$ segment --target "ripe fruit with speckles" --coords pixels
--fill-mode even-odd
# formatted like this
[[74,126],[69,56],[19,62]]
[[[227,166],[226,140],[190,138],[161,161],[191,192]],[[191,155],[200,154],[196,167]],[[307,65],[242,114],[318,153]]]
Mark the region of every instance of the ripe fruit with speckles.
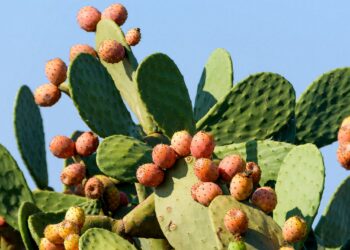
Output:
[[104,188],[103,183],[98,179],[95,177],[90,177],[85,184],[84,191],[86,197],[93,199],[98,199],[103,196]]
[[217,180],[219,176],[219,173],[217,165],[211,160],[206,158],[201,158],[196,160],[194,166],[194,170],[195,174],[200,181],[207,182],[213,182]]
[[62,183],[69,186],[76,185],[80,184],[85,177],[86,171],[86,169],[84,165],[80,163],[69,164],[66,168],[65,167],[62,171],[60,178]]
[[197,201],[196,193],[197,189],[203,182],[199,182],[197,183],[193,185],[192,184],[191,191],[191,195],[193,199],[193,200]]
[[341,166],[348,170],[350,170],[350,144],[344,144],[339,146],[337,150],[337,159]]
[[102,15],[102,19],[110,19],[112,20],[120,26],[123,25],[126,20],[128,16],[128,13],[125,7],[121,4],[112,4],[103,11]]
[[245,167],[246,171],[250,171],[252,176],[253,182],[254,185],[258,185],[261,178],[261,170],[259,166],[254,162],[248,162]]
[[6,222],[5,218],[2,216],[0,216],[0,227],[6,226],[7,223]]
[[277,196],[274,190],[270,187],[262,187],[255,190],[252,196],[252,203],[266,213],[268,213],[272,212],[275,208],[277,204]]
[[234,175],[235,175],[240,172],[244,171],[245,167],[246,164],[244,159],[241,156],[233,154],[235,155],[230,155],[225,157],[220,163],[218,167],[219,172],[221,179],[225,181],[226,182],[230,182]]
[[165,144],[158,144],[153,148],[152,155],[153,162],[158,166],[162,168],[171,168],[174,164],[177,158],[176,153],[173,148]]
[[210,158],[214,150],[215,146],[215,144],[213,136],[203,131],[199,131],[201,132],[196,133],[193,138],[191,142],[190,150],[192,155],[196,158]]
[[307,225],[305,221],[305,220],[298,216],[292,216],[294,217],[290,217],[287,221],[286,220],[282,229],[282,232],[284,240],[290,243],[294,243],[301,240],[306,236],[307,232]]
[[220,187],[216,184],[212,182],[204,182],[198,186],[195,191],[195,197],[199,203],[200,203],[205,206],[209,206],[209,205],[214,198],[219,195],[222,195],[222,191]]
[[99,143],[99,139],[98,138],[94,133],[90,132],[84,132],[84,133],[80,135],[77,139],[75,143],[76,151],[79,155],[84,156],[88,156],[95,152],[98,147]]
[[100,11],[95,8],[91,6],[86,6],[82,8],[81,8],[78,13],[77,16],[77,21],[80,27],[86,31],[91,32],[92,32],[96,31],[96,27],[98,23],[101,19],[101,15]]
[[253,183],[251,175],[244,172],[242,173],[237,173],[232,179],[230,186],[230,192],[233,197],[237,200],[239,201],[246,200],[251,194],[253,190]]
[[58,86],[66,80],[67,76],[67,67],[63,60],[62,60],[59,58],[54,58],[46,63],[45,68],[45,72],[46,76],[50,83],[54,84],[54,85]]
[[190,149],[191,145],[192,137],[189,132],[188,132],[184,130],[183,131],[179,131],[173,134],[171,141],[171,146],[180,157],[184,157],[188,156],[191,152]]
[[84,44],[77,44],[73,46],[72,46],[70,50],[70,61],[73,61],[78,55],[82,53],[87,54],[89,54],[95,57],[97,57],[97,54],[95,50],[91,46]]
[[34,94],[35,103],[43,107],[48,107],[52,106],[56,103],[57,103],[61,96],[61,92],[56,85],[49,83],[39,86],[35,91]]
[[120,205],[123,206],[127,206],[129,204],[129,200],[127,194],[124,192],[119,192],[120,196]]
[[347,127],[341,127],[338,132],[338,141],[339,145],[346,144],[346,143],[350,143],[350,130],[349,126],[345,126]]
[[295,248],[291,246],[283,246],[278,249],[280,250],[295,250]]
[[40,241],[39,248],[39,250],[65,250],[64,246],[61,244],[55,244],[51,242],[47,239],[46,238],[42,238]]
[[44,230],[44,237],[50,241],[51,242],[55,244],[63,244],[64,239],[60,236],[59,231],[59,224],[50,224],[46,226]]
[[156,187],[162,183],[164,179],[164,173],[162,169],[161,169],[156,165],[152,163],[148,163],[148,164],[141,165],[137,170],[136,176],[139,182],[140,183],[145,186],[152,187]]
[[227,250],[245,250],[247,249],[245,243],[241,240],[237,240],[239,241],[230,242],[228,247]]
[[131,29],[126,33],[125,38],[126,41],[129,46],[133,46],[137,45],[140,41],[141,39],[141,35],[140,28],[135,28]]
[[51,140],[49,148],[53,155],[54,155],[59,158],[64,158],[66,159],[71,157],[75,155],[75,144],[73,140],[65,136],[59,136],[61,135],[57,136],[56,136]]
[[65,215],[65,220],[69,221],[76,224],[77,226],[81,228],[83,225],[85,221],[85,214],[84,210],[80,207],[70,207],[67,211]]
[[79,248],[79,240],[80,236],[77,234],[70,234],[70,236],[69,234],[65,240],[64,239],[64,244],[65,250],[78,250]]
[[68,235],[73,234],[79,234],[80,230],[78,226],[74,223],[70,221],[64,220],[64,221],[58,224],[58,231],[61,238],[66,239]]
[[103,41],[102,41],[99,47],[98,54],[100,58],[106,62],[111,63],[117,63],[121,61],[125,56],[125,50],[123,46],[115,40],[105,40]]
[[245,233],[247,231],[248,227],[248,218],[245,212],[239,209],[233,208],[228,211],[225,215],[224,220],[224,224],[227,230],[231,233],[236,235],[236,234],[240,235]]

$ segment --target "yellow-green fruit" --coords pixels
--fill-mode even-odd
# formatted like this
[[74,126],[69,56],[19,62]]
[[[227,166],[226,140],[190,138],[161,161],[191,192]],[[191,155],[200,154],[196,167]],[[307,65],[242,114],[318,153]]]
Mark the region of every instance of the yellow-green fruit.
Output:
[[79,240],[80,236],[77,234],[71,234],[67,236],[64,242],[64,246],[66,250],[78,250],[79,248]]
[[284,247],[280,247],[279,250],[295,250],[295,248],[291,246],[282,246]]
[[120,202],[120,195],[119,191],[112,181],[112,180],[107,177],[108,176],[100,175],[96,175],[95,177],[100,180],[103,184],[104,187],[103,200],[106,206],[107,210],[112,212],[116,211],[119,206]]
[[79,228],[75,223],[65,220],[59,224],[59,235],[64,239],[66,239],[67,236],[71,234],[79,234],[80,229]]
[[85,221],[85,214],[84,210],[80,207],[70,207],[66,213],[65,218],[65,220],[69,221],[76,224],[80,229],[83,225]]
[[284,224],[282,231],[284,240],[290,243],[293,243],[299,241],[305,237],[307,232],[307,225],[305,221],[301,217],[297,216],[293,216],[288,219]]
[[40,242],[39,249],[40,250],[65,250],[64,246],[61,244],[55,244],[51,242],[47,239],[46,238],[42,238]]
[[59,234],[59,224],[49,224],[51,225],[47,225],[44,231],[44,237],[51,242],[55,244],[62,244],[64,240]]

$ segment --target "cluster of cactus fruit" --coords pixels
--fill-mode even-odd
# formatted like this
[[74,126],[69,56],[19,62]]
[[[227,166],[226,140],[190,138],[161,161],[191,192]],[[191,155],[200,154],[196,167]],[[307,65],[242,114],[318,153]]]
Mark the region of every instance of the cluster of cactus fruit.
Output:
[[[191,103],[184,79],[176,65],[166,54],[158,53],[148,56],[139,65],[130,48],[140,42],[140,29],[131,29],[125,36],[120,26],[127,20],[128,12],[122,4],[113,4],[102,12],[91,6],[84,7],[78,12],[77,19],[80,28],[96,34],[96,50],[88,45],[79,44],[71,47],[69,67],[59,58],[48,61],[45,70],[49,83],[39,87],[33,94],[27,86],[20,87],[15,103],[14,121],[17,144],[23,160],[38,189],[30,190],[22,173],[15,160],[7,150],[0,144],[0,249],[87,249],[152,249],[157,250],[180,249],[227,249],[231,250],[252,249],[350,249],[350,218],[349,205],[350,177],[346,178],[335,192],[316,226],[312,225],[317,214],[324,188],[325,168],[319,148],[339,140],[338,161],[347,170],[350,165],[350,129],[349,122],[350,108],[350,68],[340,68],[321,75],[296,102],[293,86],[283,77],[274,73],[257,73],[234,85],[231,56],[223,49],[215,49],[206,64],[199,82],[194,108]],[[39,107],[48,107],[57,103],[62,92],[70,97],[79,114],[91,131],[86,132],[76,131],[69,137],[58,135],[51,140],[49,148],[53,155],[64,160],[64,167],[60,176],[64,192],[56,192],[49,186],[43,123]],[[129,110],[134,112],[136,119],[132,119]]]

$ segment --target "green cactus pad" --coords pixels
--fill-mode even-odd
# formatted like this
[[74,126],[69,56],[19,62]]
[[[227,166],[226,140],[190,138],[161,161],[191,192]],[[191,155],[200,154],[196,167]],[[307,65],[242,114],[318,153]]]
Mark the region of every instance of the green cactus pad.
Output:
[[28,217],[32,215],[41,212],[41,210],[37,208],[37,206],[30,202],[25,202],[21,204],[21,205],[18,212],[18,224],[20,233],[24,244],[27,250],[36,250],[37,248],[35,241],[32,239],[28,226]]
[[196,121],[203,117],[214,104],[222,98],[229,92],[232,87],[233,83],[233,69],[232,60],[230,55],[225,49],[219,48],[212,52],[204,68],[198,85],[196,98],[194,110],[194,116]]
[[224,224],[224,218],[227,211],[233,208],[238,208],[245,212],[249,220],[248,226],[248,230],[244,235],[244,240],[248,250],[258,249],[279,249],[279,247],[283,242],[282,233],[281,229],[274,220],[263,212],[251,206],[235,200],[232,196],[227,195],[225,196],[218,196],[212,201],[209,207],[209,213],[211,222],[214,229],[218,244],[220,245],[219,249],[226,249],[231,241],[235,241],[235,236],[230,233],[226,228]]
[[82,250],[94,250],[98,249],[111,250],[137,250],[132,244],[118,235],[114,233],[104,229],[97,228],[93,228],[88,230],[81,236],[81,237],[79,241],[79,249]]
[[278,74],[270,73],[260,73],[250,76],[238,84],[234,86],[228,94],[210,109],[208,113],[203,118],[197,122],[197,129],[210,132],[214,135],[217,145],[224,145],[258,139],[266,139],[270,138],[284,127],[294,113],[295,103],[295,93],[292,85],[284,78]]
[[134,124],[128,111],[124,104],[119,92],[115,87],[112,79],[107,71],[97,59],[90,55],[84,54],[80,54],[73,62],[70,67],[69,80],[70,78],[71,96],[74,103],[78,110],[81,117],[91,129],[93,131],[101,137],[106,137],[115,134],[136,135],[136,125]]
[[19,90],[16,99],[14,110],[14,125],[17,142],[22,158],[37,186],[42,189],[46,188],[48,185],[48,176],[46,159],[45,142],[42,117],[41,116],[40,111],[34,100],[31,90],[26,86],[22,86]]
[[296,122],[295,115],[293,115],[289,120],[287,124],[280,129],[280,131],[279,131],[273,135],[272,140],[285,142],[294,144],[296,136]]
[[277,180],[275,189],[277,196],[278,202],[273,214],[274,220],[282,227],[285,221],[285,220],[292,216],[297,215],[301,216],[306,220],[309,231],[310,229],[319,207],[323,191],[324,186],[325,172],[322,155],[315,145],[311,144],[305,144],[292,149],[285,158],[281,166]]
[[81,230],[81,234],[85,233],[85,232],[91,228],[102,228],[111,231],[113,226],[113,219],[107,216],[86,216],[84,225]]
[[339,186],[331,198],[329,203],[316,227],[315,231],[319,244],[325,247],[330,248],[334,248],[339,247],[346,243],[346,241],[350,239],[350,212],[349,210],[350,198],[349,194],[350,190],[350,177],[347,177]]
[[214,153],[218,158],[222,159],[226,156],[233,154],[239,154],[248,161],[252,161],[257,163],[261,167],[262,173],[260,181],[260,185],[263,186],[267,185],[272,186],[276,182],[279,170],[284,158],[290,151],[294,146],[291,144],[280,142],[273,141],[269,140],[265,140],[261,141],[252,141],[244,143],[232,144],[224,146],[216,146]]
[[339,68],[324,74],[320,77],[302,94],[297,103],[296,108],[296,125],[297,127],[296,144],[313,143],[319,147],[327,145],[337,140],[337,132],[342,121],[346,117],[350,115],[350,68]]
[[113,79],[115,84],[123,98],[137,117],[145,133],[148,134],[155,131],[155,126],[153,120],[151,116],[148,112],[144,103],[141,101],[137,87],[137,86],[133,81],[133,74],[136,70],[138,65],[136,59],[132,53],[131,49],[127,44],[125,40],[124,34],[120,27],[113,21],[104,19],[99,22],[97,26],[96,35],[96,49],[98,49],[102,41],[108,39],[112,39],[117,41],[123,45],[125,49],[126,53],[126,58],[124,58],[122,62],[113,64],[107,63],[102,60],[101,62],[106,68]]
[[57,213],[48,213],[40,212],[29,216],[28,221],[28,226],[32,237],[38,246],[39,246],[40,242],[40,239],[44,237],[44,230],[47,225],[51,224],[55,224],[59,223],[64,220],[65,214],[65,212]]
[[184,79],[176,65],[167,55],[159,53],[151,55],[144,59],[137,69],[135,79],[137,83],[141,99],[145,104],[148,111],[152,114],[153,118],[157,125],[157,130],[170,138],[176,131],[183,130],[194,131],[194,121],[191,101],[185,84]]
[[208,208],[194,201],[191,195],[191,188],[198,180],[193,171],[194,158],[188,157],[185,159],[180,159],[171,169],[167,170],[166,177],[163,183],[156,188],[155,196],[156,213],[158,221],[164,234],[171,245],[176,249],[217,249],[217,244],[214,230],[209,220]]
[[4,146],[0,145],[0,205],[0,216],[4,217],[7,223],[17,230],[19,229],[17,222],[17,217],[19,208],[22,202],[33,202],[32,194],[28,187],[23,174],[14,159]]
[[134,138],[121,135],[115,135],[104,139],[98,148],[96,158],[98,167],[103,173],[120,181],[129,182],[136,182],[136,171],[139,166],[145,163],[151,162],[152,160],[151,154],[152,150],[149,146],[142,142]]
[[169,244],[166,239],[161,239],[143,238],[136,238],[134,240],[139,249],[146,250],[171,250],[173,249]]

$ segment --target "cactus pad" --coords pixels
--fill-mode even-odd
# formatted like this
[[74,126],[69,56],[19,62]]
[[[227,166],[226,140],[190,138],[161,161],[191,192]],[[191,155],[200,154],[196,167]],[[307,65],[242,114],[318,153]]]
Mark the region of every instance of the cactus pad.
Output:
[[216,141],[217,145],[224,145],[258,139],[266,139],[270,138],[284,127],[294,113],[295,103],[295,93],[292,85],[284,78],[278,74],[270,73],[259,73],[250,76],[238,84],[234,86],[228,94],[210,109],[208,113],[203,118],[197,122],[197,130],[204,130],[213,134]]
[[112,250],[136,250],[136,248],[130,243],[129,242],[118,235],[112,232],[108,231],[104,229],[97,228],[94,228],[87,230],[81,237],[79,241],[79,249],[82,250],[93,250],[97,249]]
[[244,240],[248,250],[259,249],[273,249],[277,250],[283,242],[281,229],[274,220],[263,212],[249,205],[237,201],[231,196],[218,196],[210,203],[209,210],[210,218],[217,237],[217,241],[221,244],[221,249],[226,249],[231,241],[235,240],[234,236],[227,230],[224,224],[224,217],[227,211],[233,208],[238,208],[245,212],[249,220],[248,227],[248,231],[244,235]]
[[91,129],[93,131],[101,137],[106,137],[114,134],[135,135],[136,133],[136,128],[127,109],[124,104],[119,92],[115,87],[112,79],[107,71],[97,59],[90,55],[84,54],[80,54],[71,64],[69,77],[70,77],[71,96],[78,110],[81,117]]
[[191,101],[182,75],[176,65],[167,55],[159,53],[151,55],[144,59],[137,69],[135,79],[137,83],[141,99],[145,104],[149,112],[152,116],[157,125],[157,130],[170,137],[177,131],[182,130],[194,131],[194,121]]
[[134,240],[139,249],[146,250],[172,250],[172,248],[169,244],[166,239],[161,239],[143,238],[138,238]]
[[350,68],[338,68],[323,75],[319,78],[302,94],[297,103],[296,108],[296,121],[297,130],[296,143],[300,144],[307,143],[313,143],[319,147],[327,145],[337,140],[337,133],[340,124],[344,118],[350,115]]
[[136,172],[137,168],[141,165],[152,161],[151,153],[152,149],[144,143],[134,138],[121,135],[115,135],[104,139],[98,148],[97,153],[97,164],[100,169],[103,173],[120,181],[131,182],[136,181]]
[[36,207],[33,203],[29,202],[26,202],[22,203],[19,209],[18,216],[18,224],[20,233],[24,244],[27,250],[36,250],[37,248],[36,244],[32,238],[28,226],[28,217],[32,215],[41,212],[41,210]]
[[16,137],[19,150],[23,160],[35,182],[38,187],[42,189],[46,188],[48,184],[48,176],[46,159],[45,142],[42,118],[38,107],[35,102],[31,90],[26,86],[22,86],[19,90],[16,99],[14,111],[14,124]]
[[33,202],[31,191],[30,191],[23,175],[16,162],[7,150],[6,148],[0,145],[0,204],[0,216],[3,216],[8,224],[14,228],[18,230],[17,217],[18,211],[21,203],[26,201]]
[[194,116],[196,121],[203,117],[214,104],[222,98],[229,92],[232,87],[233,81],[233,69],[232,60],[229,53],[224,49],[218,48],[212,52],[204,68],[198,85],[196,98],[194,110]]

